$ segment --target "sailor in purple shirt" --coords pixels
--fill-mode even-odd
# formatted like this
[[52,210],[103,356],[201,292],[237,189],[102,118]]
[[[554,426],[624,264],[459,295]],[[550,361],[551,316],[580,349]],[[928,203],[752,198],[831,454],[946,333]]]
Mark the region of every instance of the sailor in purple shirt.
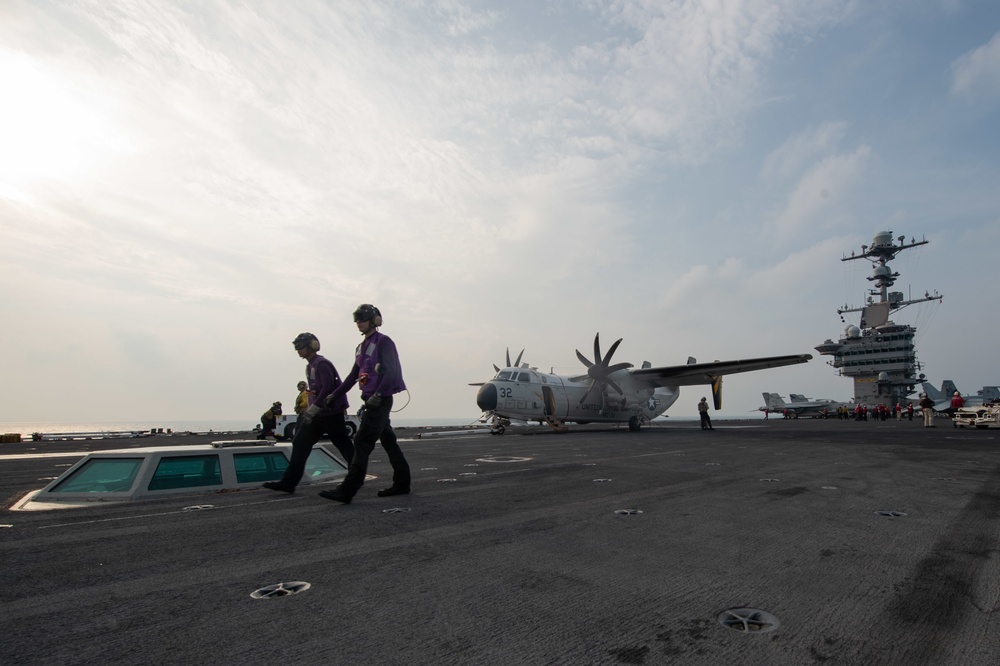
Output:
[[365,337],[356,350],[355,363],[350,373],[339,387],[335,389],[327,400],[333,404],[340,399],[356,384],[360,384],[364,405],[359,428],[354,439],[354,455],[345,478],[337,488],[319,493],[322,497],[348,504],[363,484],[367,471],[368,461],[376,441],[380,441],[387,454],[393,470],[393,484],[377,492],[378,496],[383,497],[410,493],[411,478],[409,466],[399,446],[390,422],[393,395],[406,389],[395,345],[391,339],[377,330],[382,324],[381,312],[373,305],[363,304],[354,311],[353,317],[359,331]]
[[347,399],[343,394],[338,398],[326,403],[341,383],[338,373],[332,362],[318,354],[320,343],[316,336],[308,332],[298,335],[292,342],[299,356],[307,360],[306,375],[310,391],[310,405],[299,417],[293,440],[291,458],[281,480],[263,483],[264,487],[272,490],[293,493],[305,470],[307,461],[313,446],[326,434],[348,464],[354,457],[354,448],[346,427],[345,413],[349,405]]

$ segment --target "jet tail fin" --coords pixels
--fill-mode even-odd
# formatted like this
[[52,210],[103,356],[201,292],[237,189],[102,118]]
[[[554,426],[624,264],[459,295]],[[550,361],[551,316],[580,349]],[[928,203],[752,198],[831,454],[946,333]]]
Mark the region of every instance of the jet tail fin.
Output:
[[938,402],[943,399],[941,392],[937,389],[929,382],[922,382],[921,385],[928,397],[933,401]]
[[761,394],[764,396],[765,405],[769,411],[780,411],[785,408],[785,404],[778,393],[769,393],[765,392]]
[[958,390],[955,384],[952,380],[944,380],[942,384],[942,389],[941,391],[942,395],[942,399],[950,399]]

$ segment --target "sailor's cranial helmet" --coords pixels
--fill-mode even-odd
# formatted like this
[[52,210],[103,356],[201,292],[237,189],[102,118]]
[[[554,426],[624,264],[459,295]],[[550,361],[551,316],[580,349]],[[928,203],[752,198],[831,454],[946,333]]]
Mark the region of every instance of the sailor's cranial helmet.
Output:
[[378,327],[382,325],[382,317],[378,308],[368,303],[359,305],[353,313],[353,322],[372,321],[374,326]]
[[319,340],[314,334],[307,332],[302,332],[293,341],[293,345],[296,350],[308,347],[311,351],[319,351],[321,347]]

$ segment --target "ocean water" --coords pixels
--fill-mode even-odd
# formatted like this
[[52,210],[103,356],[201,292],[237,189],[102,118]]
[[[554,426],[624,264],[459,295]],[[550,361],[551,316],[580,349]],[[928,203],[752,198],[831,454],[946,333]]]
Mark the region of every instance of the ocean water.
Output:
[[[0,433],[20,433],[24,438],[33,433],[45,434],[131,432],[148,432],[161,429],[165,433],[169,431],[176,433],[185,432],[205,433],[210,432],[249,432],[260,423],[251,419],[225,419],[181,420],[161,419],[163,420],[118,421],[0,422]],[[481,425],[478,415],[464,418],[392,418],[392,424],[397,427],[454,426]],[[742,415],[712,414],[713,421],[726,420],[762,420],[763,416],[758,414]],[[656,418],[654,424],[683,421],[698,421],[698,416],[682,415]]]
[[[251,419],[164,420],[125,421],[57,422],[0,422],[0,433],[20,433],[23,437],[34,433],[48,434],[55,433],[148,432],[161,429],[165,433],[169,430],[173,432],[245,432],[251,430],[260,423]],[[393,425],[399,427],[443,426],[460,426],[478,423],[478,417],[460,418],[392,419]]]

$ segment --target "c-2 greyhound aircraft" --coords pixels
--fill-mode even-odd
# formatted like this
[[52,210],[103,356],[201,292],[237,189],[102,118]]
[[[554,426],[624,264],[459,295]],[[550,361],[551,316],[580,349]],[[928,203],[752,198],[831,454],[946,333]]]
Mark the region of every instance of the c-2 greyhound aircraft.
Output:
[[653,367],[646,361],[638,370],[630,363],[609,363],[622,339],[618,339],[602,357],[598,333],[594,341],[594,360],[587,359],[578,349],[576,355],[587,369],[586,375],[570,376],[541,372],[520,362],[521,356],[512,365],[508,353],[506,369],[494,368],[498,371],[493,379],[478,385],[477,404],[491,421],[494,433],[501,434],[510,420],[539,421],[560,430],[567,421],[582,424],[593,422],[626,423],[633,432],[666,411],[679,398],[679,386],[711,385],[715,410],[721,409],[721,388],[723,375],[778,367],[807,362],[813,357],[809,354],[792,355],[700,363],[689,357],[687,365]]

